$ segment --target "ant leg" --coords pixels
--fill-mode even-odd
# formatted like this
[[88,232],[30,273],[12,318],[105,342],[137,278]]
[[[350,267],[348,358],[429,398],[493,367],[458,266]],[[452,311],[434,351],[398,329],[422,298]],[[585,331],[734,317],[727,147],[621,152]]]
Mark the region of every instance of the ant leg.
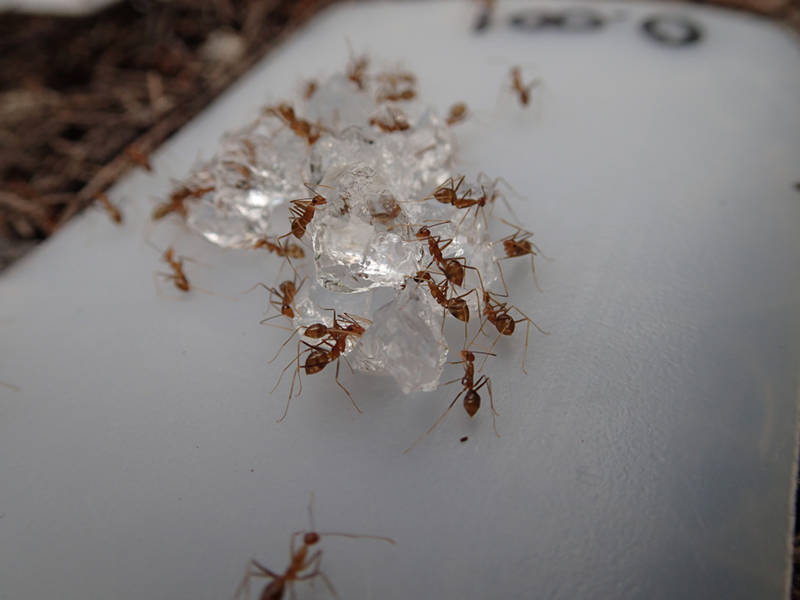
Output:
[[[295,377],[297,378],[298,384],[298,391],[295,397],[299,397],[302,393],[302,379],[300,373],[301,366],[300,361],[300,342],[298,342],[298,347],[297,364],[294,376],[293,374],[292,388],[290,388],[290,396],[291,398],[291,393],[294,386]],[[309,352],[316,348],[305,342],[301,342],[308,347],[308,350],[304,350],[303,353]]]
[[490,347],[488,352],[484,358],[480,366],[479,365],[479,370],[483,370],[487,361],[489,356],[493,356],[495,354],[491,354],[491,352],[503,334],[499,333]]
[[251,568],[249,562],[246,568],[245,573],[242,579],[237,587],[233,597],[236,600],[242,595],[243,591],[245,594],[244,599],[249,600],[250,596],[250,579],[252,575],[250,568]]
[[473,266],[467,265],[465,259],[463,267],[466,269],[474,270],[478,276],[479,280],[482,290],[482,292],[485,292],[485,286],[480,272],[478,268]]
[[316,563],[312,572],[303,576],[297,577],[297,581],[311,580],[315,577],[320,577],[323,581],[333,597],[338,599],[340,598],[334,587],[326,574],[321,571],[320,566],[322,554],[321,549],[313,554],[311,558],[306,564],[306,568],[310,567],[312,563]]
[[280,576],[267,568],[262,564],[254,559],[251,560],[252,565],[261,571],[265,577],[276,578]]
[[234,599],[239,598],[244,593],[244,599],[250,599],[250,582],[251,578],[256,577],[275,579],[281,577],[265,567],[254,559],[252,559],[248,565],[243,578],[236,590],[234,595]]
[[489,377],[484,374],[478,381],[479,385],[474,388],[475,392],[486,385],[489,392],[490,400],[490,412],[492,413],[493,425],[493,429],[496,436],[500,437],[496,427],[496,416],[499,416],[499,414],[496,410],[493,401],[493,395],[491,385],[491,381]]
[[[259,323],[261,325],[266,325],[287,331],[292,331],[292,329],[288,327],[280,325],[274,324],[267,322],[284,315],[278,314],[261,320]],[[274,360],[277,356],[272,359]]]
[[346,394],[350,400],[357,412],[361,413],[363,412],[358,406],[355,402],[350,393],[341,383],[338,378],[339,374],[340,360],[337,359],[337,366],[335,374],[335,380],[337,384]]
[[[284,373],[292,363],[297,363],[293,376],[286,405],[282,415],[276,422],[280,423],[285,419],[288,413],[289,405],[292,397],[296,378],[299,378],[300,364],[300,346],[301,342],[299,340],[297,347],[298,349],[296,358],[291,361],[283,370],[279,379],[279,383]],[[302,393],[302,381],[300,380],[298,396]],[[274,391],[274,387],[272,391]]]
[[471,347],[474,343],[477,338],[483,331],[483,329],[485,325],[488,321],[488,319],[484,319],[484,320],[480,322],[480,326],[479,329],[470,341],[468,345],[466,345],[467,348]]
[[536,278],[534,259],[534,255],[535,254],[531,253],[531,260],[532,274],[534,281],[535,284],[538,291],[542,292],[542,290],[540,286],[539,285],[537,277]]
[[[534,256],[531,252],[531,258],[532,272],[534,283],[536,287],[539,292],[544,292],[540,286],[536,277],[534,261]],[[516,258],[518,256],[507,256],[496,259],[495,263],[499,266],[500,261]]]
[[309,522],[311,527],[311,531],[316,531],[313,514],[313,505],[315,497],[314,493],[312,490],[309,494],[309,503],[307,508],[309,517]]
[[[297,327],[299,328],[295,328],[290,336],[281,346],[276,353],[267,363],[270,364],[277,358],[283,349],[293,338],[296,334],[302,327]],[[281,316],[283,315],[275,315],[275,317]]]
[[270,393],[274,393],[274,392],[278,387],[280,384],[283,375],[293,363],[297,360],[299,359],[295,358],[290,361],[282,370],[278,380],[274,386],[271,390]]
[[251,287],[244,291],[239,293],[242,295],[248,294],[254,290],[258,287],[262,287],[263,288],[269,292],[273,292],[274,288],[271,288],[262,282],[258,282]]
[[466,392],[467,388],[463,388],[453,400],[444,412],[429,429],[420,436],[411,446],[404,450],[403,454],[407,454],[416,444],[429,434],[441,423],[448,413],[453,407],[461,396]]
[[[544,330],[535,323],[529,316],[524,313],[517,307],[512,305],[511,307],[515,310],[521,315],[522,315],[524,319],[530,322],[538,331],[544,335],[550,335],[550,332]],[[518,322],[520,321],[515,321]]]
[[355,372],[348,358],[344,356],[343,357],[346,363],[350,369],[351,370],[351,374],[355,375]]
[[505,293],[503,294],[498,294],[492,293],[497,296],[509,297],[509,292],[504,277],[503,271],[499,262],[499,260],[495,260],[494,262],[498,269],[504,289]]

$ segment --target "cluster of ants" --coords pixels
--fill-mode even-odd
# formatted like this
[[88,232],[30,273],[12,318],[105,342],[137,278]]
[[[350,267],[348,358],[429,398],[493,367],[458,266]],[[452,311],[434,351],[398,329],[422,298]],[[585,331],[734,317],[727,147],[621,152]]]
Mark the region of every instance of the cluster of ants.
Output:
[[[494,429],[497,434],[490,376],[483,374],[476,377],[475,354],[484,354],[483,366],[501,337],[513,335],[518,324],[525,323],[526,327],[522,368],[524,372],[531,324],[545,334],[532,319],[508,301],[509,295],[500,261],[529,255],[535,279],[534,257],[538,249],[531,239],[533,233],[502,219],[515,230],[492,244],[502,244],[503,255],[496,261],[504,293],[488,290],[479,268],[469,264],[464,256],[447,256],[446,251],[454,239],[432,233],[435,228],[452,221],[442,221],[413,228],[405,223],[409,239],[425,244],[430,260],[426,267],[408,275],[407,284],[422,286],[442,311],[442,330],[447,315],[465,324],[464,342],[459,360],[449,364],[462,365],[463,376],[448,383],[461,382],[461,389],[442,415],[420,439],[435,429],[462,396],[464,409],[471,418],[478,412],[481,402],[480,393],[485,387],[489,394]],[[357,412],[361,410],[346,387],[339,380],[340,364],[353,342],[363,335],[370,323],[368,319],[332,310],[331,324],[320,322],[296,328],[280,348],[274,359],[296,334],[301,333],[294,358],[283,370],[273,390],[277,389],[284,374],[294,366],[288,398],[279,422],[286,418],[291,400],[302,392],[301,372],[307,376],[321,372],[330,364],[336,363],[335,381],[351,401]],[[269,302],[279,313],[261,322],[282,316],[293,322],[295,316],[294,299],[306,279],[300,279],[292,262],[307,257],[303,244],[307,230],[318,210],[329,203],[324,195],[307,186],[314,194],[310,197],[291,200],[289,207],[290,230],[281,236],[258,238],[250,247],[265,250],[287,261],[295,273],[294,280],[286,280],[273,287],[261,284],[269,294]],[[375,74],[375,99],[378,104],[385,103],[388,118],[372,117],[368,122],[385,134],[410,128],[407,118],[396,106],[417,96],[415,75],[407,72],[395,71]],[[422,201],[435,201],[465,212],[456,226],[461,226],[470,214],[474,220],[480,215],[486,223],[486,207],[492,207],[498,196],[496,183],[473,193],[473,189],[461,190],[465,177],[449,178]],[[173,214],[186,218],[188,211],[187,201],[201,198],[215,191],[215,185],[181,185],[172,191],[168,199],[155,207],[151,217],[156,221]],[[326,130],[323,126],[300,117],[288,102],[265,107],[263,112],[278,118],[285,126],[312,146]],[[162,259],[171,272],[157,274],[171,282],[178,291],[188,293],[192,288],[184,269],[185,257],[178,256],[171,245],[162,252]],[[360,90],[366,90],[368,60],[365,56],[350,60],[345,76]],[[511,87],[523,107],[529,105],[531,89],[539,82],[523,83],[520,67],[513,67],[510,72]],[[451,126],[464,120],[469,112],[466,105],[460,102],[451,107],[445,121]],[[493,327],[498,334],[487,350],[472,350],[473,344],[488,327]],[[122,222],[122,215],[105,194],[99,194],[97,200],[116,223]],[[390,227],[402,211],[397,203],[377,220]],[[478,330],[469,341],[469,322],[475,322],[468,301],[471,295],[478,309]],[[304,99],[310,100],[320,87],[315,80],[304,85]],[[468,288],[464,287],[467,272],[475,272],[479,285]],[[256,153],[251,143],[245,149],[251,156]],[[144,166],[148,157],[136,157]]]
[[[409,276],[407,285],[425,286],[432,299],[442,310],[442,330],[447,315],[465,324],[464,345],[460,353],[461,360],[450,363],[462,365],[464,372],[460,380],[462,388],[441,416],[421,438],[433,431],[462,396],[464,409],[471,418],[477,413],[481,404],[480,390],[486,387],[489,394],[494,429],[497,434],[494,418],[497,414],[493,401],[490,378],[486,375],[475,376],[475,354],[485,354],[484,365],[501,336],[513,336],[518,324],[525,323],[526,328],[522,369],[524,373],[531,325],[546,334],[532,319],[507,300],[509,295],[500,261],[530,255],[532,271],[535,279],[534,259],[539,249],[531,240],[533,233],[503,220],[507,224],[514,228],[514,232],[494,242],[502,245],[503,255],[496,262],[504,290],[503,294],[486,289],[480,270],[467,262],[464,256],[447,256],[446,251],[454,239],[432,234],[432,229],[449,221],[422,226],[413,231],[413,239],[426,245],[430,260],[426,267]],[[333,312],[331,325],[319,322],[296,328],[279,349],[273,360],[298,332],[301,336],[295,356],[284,368],[273,390],[277,389],[284,374],[294,365],[294,371],[286,405],[279,422],[286,418],[291,399],[302,392],[301,372],[307,376],[321,372],[329,364],[336,363],[335,381],[348,397],[357,411],[362,412],[347,389],[339,380],[340,362],[345,356],[348,341],[360,338],[370,323],[368,319],[346,313],[337,315],[336,309],[329,309]],[[461,176],[456,181],[452,176],[422,200],[434,200],[465,211],[462,221],[474,210],[474,219],[480,214],[486,220],[485,207],[494,203],[498,192],[473,194],[471,189],[460,193],[460,188],[465,178]],[[291,230],[273,241],[264,241],[265,247],[283,257],[291,264],[292,246],[281,239],[292,236],[301,242],[318,206],[327,205],[327,199],[319,192],[310,198],[293,200],[290,212]],[[295,279],[282,281],[277,288],[259,284],[269,292],[269,302],[279,313],[261,322],[284,316],[292,323],[296,314],[294,299],[305,280],[299,282]],[[487,351],[470,350],[471,346],[488,325],[495,328],[497,335]],[[479,312],[480,327],[469,342],[468,326],[472,317],[467,297],[474,296]],[[480,286],[464,290],[467,271],[476,273]],[[456,379],[443,385],[460,381]]]
[[[479,190],[461,189],[466,177],[451,177],[436,187],[422,202],[437,202],[464,213],[457,223],[449,220],[413,225],[396,222],[402,211],[396,202],[374,218],[383,225],[405,229],[407,241],[423,244],[429,258],[426,266],[408,275],[405,286],[415,286],[441,309],[443,330],[448,315],[464,325],[464,338],[459,360],[448,363],[463,368],[462,376],[441,385],[460,383],[461,389],[433,424],[404,453],[434,431],[460,399],[469,418],[475,416],[481,407],[481,392],[488,392],[494,432],[498,436],[490,376],[481,372],[501,337],[511,337],[522,323],[526,324],[522,368],[527,374],[525,367],[531,326],[546,334],[535,322],[511,302],[500,262],[529,255],[535,282],[534,258],[539,252],[530,232],[501,218],[514,232],[490,243],[502,247],[502,255],[495,260],[504,292],[491,291],[484,283],[484,274],[464,256],[452,254],[453,238],[435,234],[436,228],[450,223],[457,230],[471,214],[473,221],[481,217],[485,223],[499,195],[496,182]],[[287,401],[279,422],[286,418],[292,398],[302,394],[302,377],[322,372],[327,366],[336,363],[334,379],[358,412],[362,412],[339,378],[341,359],[349,364],[346,354],[372,323],[366,318],[330,309],[333,315],[329,323],[321,321],[295,328],[276,353],[273,361],[299,332],[300,336],[293,359],[284,367],[273,391],[279,386],[285,372],[294,367]],[[273,286],[259,283],[268,293],[268,302],[278,312],[261,323],[284,316],[292,325],[298,313],[295,300],[304,283],[293,263],[305,258],[306,233],[318,210],[329,204],[327,197],[311,188],[312,196],[289,201],[289,231],[281,235],[256,239],[250,248],[264,250],[286,261],[296,275]],[[269,579],[260,596],[264,600],[279,600],[296,582],[320,578],[335,597],[337,592],[320,568],[322,551],[313,549],[323,536],[369,538],[394,543],[390,538],[334,532],[315,532],[309,503],[312,530],[291,534],[290,563],[283,573],[274,572],[253,559],[235,597],[248,596],[251,578]],[[412,73],[397,71],[375,74],[375,99],[384,111],[369,118],[368,125],[386,134],[406,131],[412,126],[398,104],[417,98],[416,78]],[[322,124],[302,118],[291,104],[283,102],[265,108],[262,113],[274,117],[311,147],[328,131]],[[151,215],[155,222],[173,214],[185,219],[189,210],[187,202],[198,200],[215,191],[215,185],[179,185],[165,201],[157,205]],[[171,272],[158,274],[186,294],[193,289],[183,268],[186,259],[169,246],[160,256]],[[524,84],[520,68],[512,67],[509,75],[510,86],[522,107],[528,106],[537,81]],[[367,90],[367,57],[351,59],[345,75],[361,91]],[[465,102],[453,103],[444,120],[449,127],[464,121],[470,113]],[[95,200],[117,225],[123,222],[122,213],[103,192]],[[473,349],[478,338],[493,328],[497,335],[486,350]],[[315,95],[320,85],[312,80],[305,83],[302,94],[307,102]],[[131,155],[130,160],[150,170],[147,156]],[[474,273],[478,285],[467,285],[467,273]],[[478,323],[477,331],[469,338],[469,323]],[[245,138],[245,150],[254,157],[255,151]],[[249,168],[240,164],[241,176],[249,177]],[[484,355],[483,362],[476,368],[476,355]],[[479,314],[470,313],[472,298]],[[302,544],[296,548],[296,537],[301,536]]]
[[[385,103],[386,115],[370,117],[369,124],[384,133],[403,131],[410,129],[407,117],[396,105],[400,102],[411,101],[417,97],[416,77],[413,73],[401,71],[386,71],[373,76],[378,83],[375,98],[378,103]],[[185,219],[188,213],[187,201],[197,200],[215,191],[214,184],[195,186],[184,184],[173,190],[166,201],[157,205],[152,212],[152,220],[157,221],[173,214]],[[298,116],[294,108],[287,101],[263,108],[263,113],[277,117],[294,133],[305,140],[311,147],[327,129],[319,123],[313,123]],[[313,218],[315,209],[325,203],[325,198],[316,193],[313,198],[292,201],[290,206],[291,232],[301,240],[306,228]],[[162,252],[162,260],[170,269],[171,273],[158,273],[161,277],[172,282],[177,290],[188,293],[192,288],[183,268],[185,257],[177,256],[172,246]],[[485,194],[476,198],[469,198],[467,193],[459,198],[454,190],[441,187],[433,194],[436,199],[460,208],[483,208],[490,199]],[[262,248],[286,259],[301,259],[306,256],[303,247],[297,244],[281,244],[262,237],[253,243],[253,249]],[[521,69],[515,65],[509,72],[510,86],[522,107],[529,106],[531,90],[540,82],[535,80],[527,84],[523,82]],[[365,55],[350,60],[346,69],[346,78],[355,84],[359,90],[366,90],[369,61]],[[96,203],[104,209],[115,223],[122,224],[123,215],[104,192],[95,197]],[[450,107],[445,121],[449,127],[465,120],[469,114],[466,103],[458,102]],[[152,172],[148,156],[129,148],[129,158],[135,164]],[[304,84],[303,98],[310,101],[320,85],[313,79]],[[400,207],[396,204],[387,215],[373,215],[389,221],[400,213]],[[255,151],[251,141],[242,139],[247,154],[253,158]],[[243,177],[250,177],[249,168],[239,164]],[[437,290],[435,298],[441,299],[443,290],[439,285]],[[457,310],[457,303],[451,303],[447,310]],[[432,280],[425,280],[431,286]],[[452,201],[448,196],[452,192]]]

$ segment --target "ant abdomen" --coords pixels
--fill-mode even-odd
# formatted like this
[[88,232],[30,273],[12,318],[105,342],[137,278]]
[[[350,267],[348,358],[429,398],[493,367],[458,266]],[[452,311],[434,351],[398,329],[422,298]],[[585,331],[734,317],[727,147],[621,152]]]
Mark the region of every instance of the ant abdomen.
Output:
[[316,323],[307,327],[303,335],[310,338],[315,339],[320,339],[324,337],[327,333],[327,326],[322,323]]
[[478,411],[480,407],[480,402],[481,400],[479,394],[473,390],[468,390],[464,397],[463,404],[465,410],[470,417],[473,417]]
[[511,316],[507,314],[503,314],[498,316],[495,323],[496,328],[499,333],[503,335],[509,336],[513,334],[515,329],[515,321]]
[[469,308],[466,301],[461,298],[453,298],[448,303],[447,308],[451,315],[452,315],[457,319],[464,322],[469,322]]
[[463,284],[465,273],[465,268],[459,261],[453,258],[445,259],[444,269],[444,273],[448,281],[459,287]]
[[324,350],[316,349],[309,354],[303,367],[307,375],[311,375],[319,372],[323,370],[329,361],[328,355]]

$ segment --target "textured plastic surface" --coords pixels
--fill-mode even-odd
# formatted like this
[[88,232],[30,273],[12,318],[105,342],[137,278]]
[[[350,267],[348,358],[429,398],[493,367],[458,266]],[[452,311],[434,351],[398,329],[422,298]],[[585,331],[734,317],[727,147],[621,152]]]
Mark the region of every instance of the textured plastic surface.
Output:
[[[787,32],[740,15],[677,5],[592,5],[592,10],[616,19],[590,31],[513,29],[507,19],[524,5],[500,4],[498,17],[483,34],[472,33],[472,4],[341,6],[326,12],[271,56],[154,156],[155,176],[139,172],[121,182],[110,195],[123,203],[127,224],[118,230],[101,211],[90,211],[0,278],[0,380],[20,386],[19,393],[0,386],[0,598],[229,598],[251,555],[277,570],[286,566],[289,532],[305,527],[308,492],[314,490],[319,528],[392,535],[397,547],[366,540],[326,540],[323,566],[343,598],[780,598],[786,589],[800,356],[800,195],[792,187],[800,177],[798,47]],[[153,204],[199,155],[211,156],[222,133],[247,123],[263,103],[279,100],[308,76],[338,70],[347,58],[346,40],[377,58],[402,61],[419,75],[421,94],[444,111],[453,101],[467,101],[475,116],[458,129],[463,170],[504,176],[527,200],[514,206],[551,260],[537,267],[542,293],[535,291],[525,260],[507,271],[521,308],[553,334],[532,338],[527,378],[519,371],[520,341],[499,345],[506,358],[491,368],[501,438],[495,438],[485,408],[472,421],[460,410],[407,456],[400,452],[434,421],[458,389],[404,397],[390,379],[343,375],[365,413],[358,416],[327,372],[308,378],[286,421],[277,425],[286,390],[268,394],[284,361],[265,364],[287,332],[258,325],[264,302],[262,294],[236,295],[259,280],[274,281],[277,263],[259,252],[223,251],[176,227],[145,225]],[[162,265],[145,238],[198,260],[185,268],[193,284],[237,299],[194,292],[187,298],[151,278]],[[705,32],[698,44],[680,47],[659,44],[639,29],[644,18],[664,13],[690,16]],[[512,63],[544,81],[541,94],[525,112],[501,88]],[[302,585],[299,597],[328,597],[323,585]]]

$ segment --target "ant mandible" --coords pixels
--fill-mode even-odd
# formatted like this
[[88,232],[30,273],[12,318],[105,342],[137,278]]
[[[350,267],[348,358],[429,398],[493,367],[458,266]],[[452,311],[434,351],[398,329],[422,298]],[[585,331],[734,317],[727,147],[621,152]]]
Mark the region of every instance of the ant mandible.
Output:
[[[234,600],[242,597],[246,599],[250,596],[250,579],[256,577],[272,580],[264,587],[260,595],[260,600],[281,600],[287,587],[294,598],[294,583],[320,578],[334,597],[340,598],[329,579],[321,570],[322,549],[313,551],[313,547],[317,545],[323,537],[345,537],[355,539],[372,539],[396,544],[394,539],[383,536],[337,532],[317,532],[314,523],[312,508],[314,497],[312,492],[308,508],[311,531],[295,531],[290,538],[290,561],[283,573],[274,572],[255,559],[251,560],[246,572],[234,595]],[[299,548],[295,547],[297,536],[302,536],[302,544]]]

